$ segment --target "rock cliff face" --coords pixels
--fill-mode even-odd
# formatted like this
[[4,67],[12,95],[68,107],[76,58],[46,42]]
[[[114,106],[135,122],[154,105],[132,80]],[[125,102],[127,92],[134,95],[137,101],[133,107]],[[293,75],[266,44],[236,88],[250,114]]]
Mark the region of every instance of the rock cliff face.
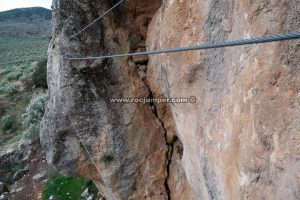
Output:
[[[41,142],[47,156],[47,162],[63,174],[78,175],[94,180],[104,197],[109,200],[144,199],[171,199],[175,200],[196,199],[297,199],[300,195],[300,89],[299,63],[300,59],[299,41],[295,41],[204,51],[199,51],[120,59],[86,60],[67,61],[63,56],[77,57],[141,51],[192,45],[198,43],[215,42],[261,35],[299,30],[300,24],[300,6],[297,0],[252,1],[224,0],[179,0],[127,1],[102,20],[75,38],[67,39],[73,34],[91,22],[108,8],[114,5],[117,1],[96,0],[77,0],[71,1],[53,0],[54,25],[52,42],[49,48],[48,79],[50,99],[41,129]],[[187,104],[149,104],[135,103],[120,104],[110,102],[111,98],[133,97],[166,98],[195,96],[198,102]],[[96,165],[94,166],[80,141],[80,137],[88,149]]]

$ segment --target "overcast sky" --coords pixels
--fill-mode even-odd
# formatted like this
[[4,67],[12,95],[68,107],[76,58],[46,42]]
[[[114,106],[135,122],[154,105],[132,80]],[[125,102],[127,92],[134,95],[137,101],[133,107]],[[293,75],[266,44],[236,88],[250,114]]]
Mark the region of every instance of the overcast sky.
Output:
[[12,9],[17,8],[34,7],[38,6],[39,7],[44,7],[49,9],[51,8],[52,0],[0,0],[0,11],[3,11]]

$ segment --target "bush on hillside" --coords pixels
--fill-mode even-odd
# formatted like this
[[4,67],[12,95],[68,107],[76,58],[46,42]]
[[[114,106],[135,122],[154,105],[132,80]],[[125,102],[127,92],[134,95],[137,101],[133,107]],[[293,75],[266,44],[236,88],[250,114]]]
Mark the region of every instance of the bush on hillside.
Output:
[[32,82],[33,73],[35,72],[37,63],[34,62],[29,65],[27,65],[23,66],[23,74],[19,79],[25,87],[25,90],[30,90],[33,86],[33,80]]
[[5,114],[2,118],[1,120],[2,126],[3,127],[1,127],[3,131],[5,131],[10,130],[13,126],[15,122],[15,119],[11,111],[11,109],[8,109]]
[[33,79],[33,84],[37,87],[47,88],[47,59],[43,59],[38,62],[35,70],[33,74],[32,81]]
[[41,121],[45,111],[46,103],[48,99],[48,95],[44,94],[43,94],[33,98],[28,105],[25,112],[22,116],[23,120],[22,121],[22,125],[24,129],[24,137],[34,139],[39,136],[38,135]]
[[12,69],[10,68],[4,68],[0,70],[0,75],[4,75],[8,74],[12,72]]
[[19,70],[18,70],[11,72],[6,75],[7,80],[11,81],[14,80],[18,80],[23,74],[23,72]]
[[0,93],[11,95],[16,93],[17,91],[16,87],[9,82],[5,80],[4,80],[0,82]]

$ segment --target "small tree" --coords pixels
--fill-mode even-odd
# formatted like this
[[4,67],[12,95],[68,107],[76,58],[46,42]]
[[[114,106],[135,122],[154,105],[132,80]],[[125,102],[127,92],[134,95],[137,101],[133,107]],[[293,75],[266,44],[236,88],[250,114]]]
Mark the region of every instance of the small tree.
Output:
[[2,126],[2,130],[5,131],[10,130],[13,126],[15,122],[15,119],[12,113],[10,107],[6,112],[4,116],[3,116],[1,120]]
[[34,85],[37,87],[47,88],[47,58],[40,60],[37,64],[35,71],[32,78]]

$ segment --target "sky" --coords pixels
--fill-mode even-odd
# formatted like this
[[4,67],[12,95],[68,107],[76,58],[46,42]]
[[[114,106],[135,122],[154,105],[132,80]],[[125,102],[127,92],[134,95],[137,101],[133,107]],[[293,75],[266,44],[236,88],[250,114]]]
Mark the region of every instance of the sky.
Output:
[[11,9],[18,8],[35,7],[44,7],[49,9],[51,8],[52,0],[0,0],[0,11],[10,10]]

